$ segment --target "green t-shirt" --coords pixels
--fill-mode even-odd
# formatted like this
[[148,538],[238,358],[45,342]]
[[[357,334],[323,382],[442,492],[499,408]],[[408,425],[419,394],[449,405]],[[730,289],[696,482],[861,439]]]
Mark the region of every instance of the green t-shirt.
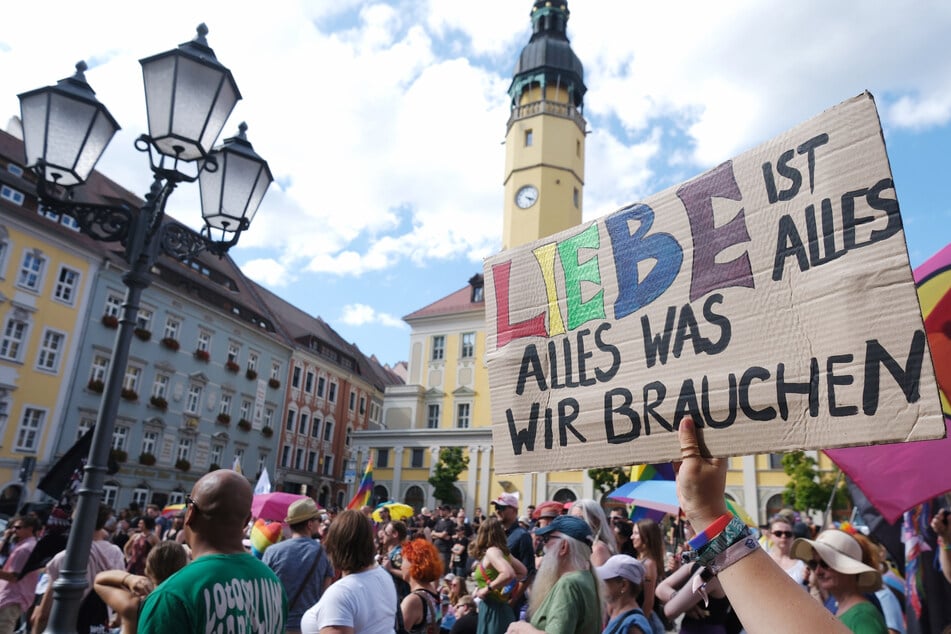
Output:
[[139,634],[192,633],[259,632],[269,634],[282,634],[285,630],[287,599],[281,582],[267,566],[250,554],[208,555],[200,557],[170,577],[148,596],[141,610],[138,628]]
[[562,576],[551,589],[531,619],[531,625],[550,634],[599,634],[602,630],[602,615],[595,582],[591,571],[575,571]]
[[838,618],[855,634],[887,634],[887,629],[882,615],[876,607],[871,603],[867,601],[862,601],[849,609]]

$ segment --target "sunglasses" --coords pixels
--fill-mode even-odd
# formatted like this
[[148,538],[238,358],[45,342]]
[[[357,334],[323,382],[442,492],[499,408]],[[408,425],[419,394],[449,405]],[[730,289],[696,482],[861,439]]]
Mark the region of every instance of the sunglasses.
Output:
[[15,525],[11,527],[14,530],[20,530],[26,528],[26,526],[24,525]]
[[818,566],[827,570],[831,567],[822,559],[818,559],[816,560],[811,560],[805,563],[810,570],[816,570]]
[[184,502],[186,508],[190,506],[194,509],[195,513],[201,514],[202,512],[198,506],[196,501],[190,496],[186,496]]
[[543,535],[539,537],[541,545],[546,545],[553,539],[560,539],[562,535],[557,535],[550,533]]
[[792,538],[794,534],[790,531],[776,530],[772,531],[772,535],[778,538]]

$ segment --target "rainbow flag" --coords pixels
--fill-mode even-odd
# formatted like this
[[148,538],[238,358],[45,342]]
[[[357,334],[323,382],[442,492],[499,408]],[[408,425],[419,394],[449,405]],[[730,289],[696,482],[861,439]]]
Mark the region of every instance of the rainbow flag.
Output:
[[372,454],[369,459],[359,487],[357,491],[347,506],[347,509],[359,509],[364,506],[369,504],[374,484],[373,480],[372,461]]

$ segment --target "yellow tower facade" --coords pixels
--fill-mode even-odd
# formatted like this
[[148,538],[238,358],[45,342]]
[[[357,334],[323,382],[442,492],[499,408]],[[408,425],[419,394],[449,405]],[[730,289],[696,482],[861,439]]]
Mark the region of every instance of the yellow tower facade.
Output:
[[584,81],[582,64],[570,47],[566,32],[569,11],[564,0],[536,0],[532,10],[533,35],[521,52],[509,90],[511,112],[507,127],[504,196],[503,249],[512,248],[578,225],[582,218],[586,124],[583,114]]

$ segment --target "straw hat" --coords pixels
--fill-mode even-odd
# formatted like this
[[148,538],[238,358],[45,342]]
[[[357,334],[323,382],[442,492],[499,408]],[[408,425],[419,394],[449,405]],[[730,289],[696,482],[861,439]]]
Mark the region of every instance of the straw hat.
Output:
[[835,529],[828,529],[819,534],[816,540],[801,538],[794,540],[790,553],[793,558],[809,561],[815,558],[815,553],[832,569],[842,574],[857,575],[858,579],[858,591],[863,593],[877,590],[881,587],[882,579],[879,571],[862,563],[862,549],[858,542],[845,532]]
[[284,522],[289,525],[298,524],[316,518],[320,515],[320,510],[313,499],[309,498],[305,498],[294,502],[289,506]]

